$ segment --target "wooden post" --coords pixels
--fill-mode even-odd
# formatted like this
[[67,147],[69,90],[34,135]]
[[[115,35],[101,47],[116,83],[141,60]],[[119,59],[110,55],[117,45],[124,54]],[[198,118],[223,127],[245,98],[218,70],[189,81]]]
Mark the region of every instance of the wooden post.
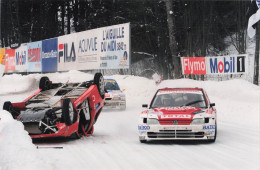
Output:
[[260,21],[258,21],[256,28],[256,40],[255,55],[254,70],[254,83],[255,85],[259,85],[259,53],[260,37]]

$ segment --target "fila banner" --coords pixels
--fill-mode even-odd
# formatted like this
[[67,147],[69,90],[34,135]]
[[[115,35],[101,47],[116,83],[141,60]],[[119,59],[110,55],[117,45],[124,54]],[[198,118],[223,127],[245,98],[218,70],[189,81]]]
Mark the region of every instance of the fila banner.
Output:
[[247,72],[248,68],[248,55],[246,54],[242,54],[238,55],[223,56],[209,57],[183,57],[181,58],[182,68],[182,73],[185,75],[190,74],[197,75],[216,74],[214,75],[223,74],[243,74]]
[[130,23],[125,23],[127,24],[122,24],[90,30],[63,36],[58,37],[58,71],[79,70],[107,69],[120,69],[129,68],[130,48]]

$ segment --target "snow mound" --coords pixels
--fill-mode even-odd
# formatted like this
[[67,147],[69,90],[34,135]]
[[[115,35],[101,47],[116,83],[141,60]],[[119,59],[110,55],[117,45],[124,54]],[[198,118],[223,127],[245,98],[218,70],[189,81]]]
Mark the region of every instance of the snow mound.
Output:
[[[0,95],[9,94],[20,93],[25,92],[32,88],[34,88],[35,82],[36,81],[34,77],[32,75],[28,76],[24,76],[16,74],[11,74],[13,75],[6,75],[0,79],[0,86],[1,92],[0,90]],[[10,81],[12,85],[11,89],[10,87]]]
[[32,141],[28,134],[29,133],[24,130],[24,127],[22,123],[13,119],[10,113],[6,111],[2,110],[0,110],[0,169],[26,169],[24,170],[31,169],[51,169],[51,166],[43,163],[45,161],[39,155],[38,151],[35,146],[35,145],[32,144]]

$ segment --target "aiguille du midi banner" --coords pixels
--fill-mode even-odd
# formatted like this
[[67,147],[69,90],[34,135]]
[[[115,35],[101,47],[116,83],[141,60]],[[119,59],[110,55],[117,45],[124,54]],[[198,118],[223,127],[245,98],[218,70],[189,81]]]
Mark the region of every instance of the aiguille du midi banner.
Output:
[[248,67],[248,55],[246,54],[242,54],[238,55],[221,56],[209,57],[181,57],[182,69],[182,73],[185,75],[215,75],[236,74],[243,74],[247,73]]

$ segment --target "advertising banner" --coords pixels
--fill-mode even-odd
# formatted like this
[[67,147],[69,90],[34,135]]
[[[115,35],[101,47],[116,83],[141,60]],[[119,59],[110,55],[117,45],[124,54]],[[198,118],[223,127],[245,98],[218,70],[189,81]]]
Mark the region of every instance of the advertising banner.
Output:
[[130,62],[130,24],[128,23],[126,24],[116,25],[108,27],[102,28],[102,37],[101,46],[100,65],[101,69],[120,69],[129,68]]
[[100,28],[58,37],[58,71],[65,71],[74,69],[77,70],[82,70],[105,69],[118,69],[129,68],[130,58],[130,23],[125,23],[127,24],[123,24]]
[[0,48],[0,76],[1,78],[5,70],[5,48]]
[[52,38],[54,39],[44,40],[42,42],[42,51],[41,55],[42,59],[42,72],[56,72],[57,70],[57,65],[58,49],[58,39],[56,38]]
[[248,68],[248,55],[246,54],[243,54],[239,55],[222,56],[210,57],[183,57],[181,58],[182,68],[182,72],[184,75],[189,74],[197,75],[216,74],[216,75],[221,74],[242,74],[247,72]]
[[182,61],[183,74],[200,75],[205,75],[206,73],[206,62],[205,57],[183,57],[181,61]]
[[246,73],[248,69],[248,55],[246,54],[242,54],[244,55],[232,55],[228,56],[210,57],[206,57],[207,63],[207,74],[239,74]]
[[14,72],[15,70],[15,61],[16,63],[15,58],[15,50],[13,49],[6,49],[5,58],[5,71],[8,72]]
[[40,72],[42,71],[41,66],[41,55],[42,41],[38,41],[36,42],[28,43],[27,46],[28,52],[27,67],[27,71],[30,72]]
[[27,72],[27,44],[21,44],[21,46],[19,48],[15,49],[15,72]]

